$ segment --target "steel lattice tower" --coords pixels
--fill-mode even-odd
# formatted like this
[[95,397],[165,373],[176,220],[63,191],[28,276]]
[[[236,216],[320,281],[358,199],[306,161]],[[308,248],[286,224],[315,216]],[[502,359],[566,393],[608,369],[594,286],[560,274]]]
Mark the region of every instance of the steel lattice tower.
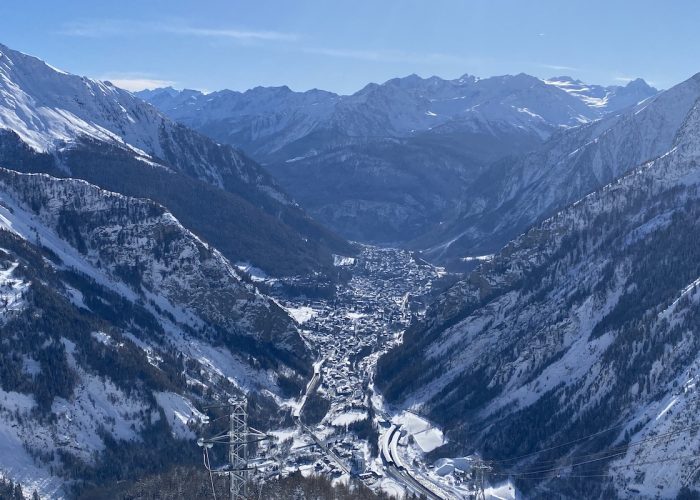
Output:
[[[229,475],[229,482],[230,500],[245,500],[249,467],[248,444],[261,441],[270,438],[266,434],[248,426],[247,397],[230,398],[227,404],[218,404],[206,407],[206,409],[217,408],[225,408],[229,410],[229,431],[209,438],[199,438],[197,442],[204,450],[205,466],[211,475]],[[215,445],[228,445],[228,465],[214,469],[209,462],[208,450]],[[214,489],[213,480],[212,481],[212,489]]]
[[485,487],[484,489],[486,475],[491,471],[492,467],[479,458],[473,466],[473,470],[475,471],[476,489],[475,500],[486,500]]
[[246,398],[229,399],[230,409],[229,454],[229,465],[231,469],[229,472],[230,484],[230,500],[244,500],[246,496],[247,470],[248,465],[247,446],[249,429],[247,423],[247,403]]

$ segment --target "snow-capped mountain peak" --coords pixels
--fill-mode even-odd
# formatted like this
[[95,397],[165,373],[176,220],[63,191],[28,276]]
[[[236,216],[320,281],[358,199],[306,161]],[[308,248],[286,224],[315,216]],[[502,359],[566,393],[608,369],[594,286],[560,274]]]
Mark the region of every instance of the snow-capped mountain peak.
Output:
[[604,113],[614,112],[636,104],[658,93],[658,90],[650,86],[643,79],[639,78],[630,81],[624,86],[615,85],[611,86],[591,85],[569,76],[560,76],[543,80],[547,84],[557,87],[578,98],[587,105]]
[[0,128],[12,129],[30,146],[40,152],[46,152],[74,141],[76,137],[89,137],[103,141],[118,142],[152,155],[161,155],[158,136],[163,119],[159,112],[145,107],[129,93],[110,84],[66,73],[51,66],[36,58],[0,45]]

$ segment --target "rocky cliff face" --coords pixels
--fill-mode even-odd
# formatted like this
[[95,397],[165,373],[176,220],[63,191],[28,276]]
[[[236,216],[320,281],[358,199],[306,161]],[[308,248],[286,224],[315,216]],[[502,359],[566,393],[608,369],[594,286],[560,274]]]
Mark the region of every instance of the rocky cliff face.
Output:
[[191,461],[190,449],[177,440],[192,440],[200,414],[195,408],[208,400],[250,391],[266,402],[272,418],[287,398],[296,396],[293,386],[301,388],[311,371],[311,355],[292,318],[274,302],[241,277],[222,254],[190,232],[165,208],[149,200],[129,198],[78,180],[0,170],[0,335],[3,339],[0,356],[0,467],[18,481],[56,499],[68,493],[72,485],[79,488],[83,479],[127,476],[150,460]]
[[203,242],[182,226],[176,218],[162,207],[148,200],[136,199],[105,191],[87,183],[73,180],[60,180],[44,175],[20,175],[4,169],[0,174],[0,185],[6,195],[13,197],[34,212],[34,220],[39,221],[67,241],[94,267],[98,267],[112,279],[125,282],[134,293],[157,300],[165,299],[169,304],[168,309],[180,309],[200,318],[193,318],[189,325],[195,328],[200,324],[212,326],[233,337],[244,336],[272,344],[275,348],[308,361],[306,350],[290,317],[271,300],[258,293],[253,286],[244,282],[231,265],[216,249]]

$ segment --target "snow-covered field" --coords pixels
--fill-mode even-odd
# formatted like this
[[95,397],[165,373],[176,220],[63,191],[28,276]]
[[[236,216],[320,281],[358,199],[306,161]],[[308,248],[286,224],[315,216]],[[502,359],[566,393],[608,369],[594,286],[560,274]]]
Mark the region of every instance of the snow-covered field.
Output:
[[392,418],[393,423],[400,426],[408,435],[412,437],[422,452],[427,453],[444,444],[445,440],[442,432],[439,428],[435,427],[427,420],[409,411],[405,411]]
[[367,412],[361,411],[352,411],[339,414],[331,421],[331,425],[335,426],[342,427],[361,420],[367,418]]
[[300,306],[298,307],[285,307],[285,309],[294,319],[297,323],[301,324],[305,323],[311,319],[318,314],[313,308],[306,306]]

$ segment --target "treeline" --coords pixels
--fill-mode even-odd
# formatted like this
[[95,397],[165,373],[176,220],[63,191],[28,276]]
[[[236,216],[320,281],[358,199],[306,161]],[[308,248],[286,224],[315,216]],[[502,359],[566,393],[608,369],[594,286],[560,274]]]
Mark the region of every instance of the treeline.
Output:
[[25,494],[20,484],[17,484],[9,480],[0,477],[0,500],[25,500],[26,498],[30,498],[33,500],[39,500],[38,492],[34,491],[30,497],[25,496]]
[[[77,500],[208,500],[214,497],[212,489],[212,484],[217,498],[228,498],[228,481],[226,477],[210,477],[202,467],[177,467],[165,473],[149,476],[129,484],[117,483],[88,490]],[[382,492],[378,493],[371,490],[360,482],[352,479],[348,484],[334,484],[326,477],[315,475],[306,478],[298,472],[287,477],[270,479],[258,482],[250,482],[247,489],[249,500],[390,500],[394,498]],[[406,500],[418,499],[410,495]]]
[[302,409],[300,417],[303,422],[308,425],[315,425],[321,422],[330,409],[331,401],[317,392],[315,392],[308,396]]

